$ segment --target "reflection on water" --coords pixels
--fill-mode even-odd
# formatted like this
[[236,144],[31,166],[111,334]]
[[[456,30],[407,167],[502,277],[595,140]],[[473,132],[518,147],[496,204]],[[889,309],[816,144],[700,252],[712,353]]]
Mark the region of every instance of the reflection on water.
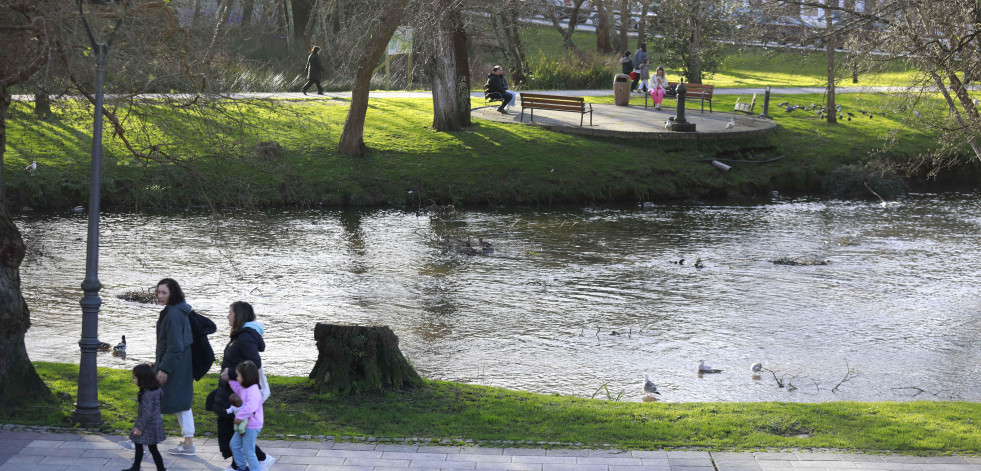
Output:
[[[129,356],[124,360],[100,354],[100,365],[124,367],[153,358],[156,307],[119,300],[118,293],[151,286],[163,276],[180,280],[193,307],[210,315],[221,327],[212,340],[218,350],[224,342],[226,305],[240,299],[253,303],[267,328],[264,364],[272,374],[308,375],[317,357],[312,327],[318,322],[390,325],[400,338],[402,350],[425,377],[542,392],[591,396],[604,384],[627,400],[641,401],[643,373],[649,373],[666,401],[691,401],[981,399],[979,260],[976,235],[981,224],[981,204],[976,195],[912,195],[900,207],[884,209],[872,202],[783,200],[760,206],[713,205],[615,209],[470,211],[440,223],[402,211],[277,211],[224,215],[181,214],[168,216],[104,214],[99,278],[104,285],[99,338],[113,344],[126,334]],[[34,360],[77,361],[86,218],[75,215],[25,215],[17,220],[33,250],[22,269],[23,289],[33,317],[27,348]],[[433,242],[445,228],[491,241],[496,251],[492,255],[464,256]],[[782,257],[830,260],[827,266],[782,266],[770,262]],[[721,374],[698,376],[695,371],[699,359],[724,370]],[[769,370],[754,378],[749,366],[758,360]],[[830,392],[852,369],[854,376]],[[704,269],[692,266],[701,257]]]

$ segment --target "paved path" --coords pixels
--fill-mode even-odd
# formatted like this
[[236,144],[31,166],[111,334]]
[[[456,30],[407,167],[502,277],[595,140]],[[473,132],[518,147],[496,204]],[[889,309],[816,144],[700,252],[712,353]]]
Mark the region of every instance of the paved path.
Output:
[[[429,446],[405,444],[355,443],[318,440],[297,441],[283,440],[259,440],[262,448],[277,459],[272,468],[276,471],[390,471],[483,470],[516,471],[752,471],[801,469],[816,470],[947,471],[981,471],[981,458],[953,456],[939,457],[918,457],[895,455],[871,455],[822,452],[741,453],[661,450],[632,451],[572,449],[499,448],[477,446]],[[121,448],[117,443],[125,437],[108,435],[6,430],[0,432],[0,471],[84,471],[119,470],[131,465],[133,452]],[[224,470],[231,462],[221,459],[215,439],[195,439],[196,456],[175,456],[164,454],[167,470]],[[143,463],[143,470],[155,469],[148,455]],[[176,445],[177,439],[172,437],[161,448],[166,449]]]

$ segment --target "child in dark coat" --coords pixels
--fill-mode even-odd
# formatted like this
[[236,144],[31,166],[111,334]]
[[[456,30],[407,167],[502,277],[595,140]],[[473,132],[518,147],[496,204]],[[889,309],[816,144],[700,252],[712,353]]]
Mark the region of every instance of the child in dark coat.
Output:
[[157,447],[166,437],[162,419],[161,408],[162,389],[151,366],[144,363],[134,367],[132,372],[134,383],[139,387],[138,400],[138,414],[130,438],[135,445],[135,457],[133,466],[122,471],[140,471],[143,457],[143,446],[147,445],[155,463],[158,471],[165,470],[162,457]]

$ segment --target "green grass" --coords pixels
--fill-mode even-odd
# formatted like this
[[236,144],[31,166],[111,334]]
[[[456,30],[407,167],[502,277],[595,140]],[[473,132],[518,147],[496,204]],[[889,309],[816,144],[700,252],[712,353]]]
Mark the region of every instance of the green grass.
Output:
[[[803,403],[625,403],[566,396],[533,394],[503,389],[428,380],[424,387],[401,393],[349,396],[316,393],[306,378],[271,376],[272,397],[265,403],[264,436],[279,434],[474,440],[552,441],[589,447],[608,445],[628,449],[695,447],[716,450],[748,450],[770,448],[829,448],[872,452],[889,451],[924,454],[981,452],[981,431],[977,422],[981,404],[960,402],[859,403],[855,402]],[[78,365],[36,362],[38,372],[59,400],[0,412],[0,421],[7,423],[68,426],[76,387]],[[128,371],[100,368],[98,372],[103,419],[108,430],[129,430],[136,413],[136,391]],[[203,409],[205,396],[217,383],[213,373],[195,385],[194,417],[199,431],[210,431],[214,416]],[[177,425],[173,416],[166,416],[165,426],[176,433]]]
[[[118,139],[106,131],[103,196],[106,207],[149,208],[179,208],[203,203],[223,206],[286,205],[428,205],[432,201],[471,205],[581,203],[715,197],[762,194],[771,190],[821,192],[823,177],[844,165],[863,166],[885,145],[879,137],[900,129],[898,145],[885,152],[889,159],[909,158],[932,148],[932,135],[902,126],[902,116],[895,114],[834,125],[819,120],[811,113],[770,110],[782,129],[767,136],[722,141],[676,142],[612,140],[568,135],[519,124],[478,121],[462,132],[440,133],[431,131],[431,99],[371,99],[364,140],[374,151],[364,159],[339,154],[337,144],[348,107],[347,100],[289,100],[272,103],[237,103],[228,113],[243,120],[241,124],[198,113],[158,108],[142,110],[151,118],[143,133],[164,144],[160,150],[180,163],[143,162],[130,157]],[[30,113],[30,104],[17,102],[12,108],[8,122],[8,149],[5,159],[8,198],[15,204],[43,208],[69,208],[84,203],[88,190],[91,117],[77,110],[59,109],[56,119],[38,122]],[[771,158],[782,155],[786,158],[769,164],[737,166],[727,175],[697,160],[708,158]],[[847,109],[890,110],[888,95],[839,95],[839,102]],[[278,157],[256,157],[251,150],[257,142],[277,140],[284,150]],[[771,103],[786,101],[801,104],[822,101],[820,95],[772,96]],[[737,96],[716,96],[715,110],[731,109]],[[33,160],[40,162],[36,176],[20,170]],[[590,101],[610,103],[613,97],[598,97]]]
[[[754,47],[733,48],[727,53],[722,71],[708,77],[703,81],[719,87],[732,88],[785,87],[825,87],[827,83],[827,63],[825,53],[821,51],[805,54],[793,52],[781,52],[772,48]],[[837,82],[837,86],[906,86],[913,80],[914,74],[901,63],[893,62],[885,65],[884,69],[872,74],[859,73],[859,83],[852,83],[849,55],[839,52],[836,56],[838,75],[842,78]],[[558,57],[563,55],[561,35],[551,27],[524,27],[520,32],[527,58],[532,63],[543,55],[547,57]],[[578,31],[572,35],[573,42],[583,51],[596,51],[595,33]],[[649,51],[652,69],[666,61],[663,52],[651,49]],[[503,59],[497,51],[480,51],[476,53],[487,58],[489,62],[500,63]],[[681,71],[668,69],[666,73],[671,81],[677,81]],[[610,60],[610,75],[620,72],[617,60]],[[630,51],[636,50],[636,38],[630,38]]]

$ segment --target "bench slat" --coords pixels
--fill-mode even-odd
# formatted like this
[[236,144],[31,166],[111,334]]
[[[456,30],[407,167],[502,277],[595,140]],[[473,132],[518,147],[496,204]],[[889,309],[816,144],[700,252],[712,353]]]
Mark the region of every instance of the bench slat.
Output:
[[582,108],[584,103],[578,102],[566,102],[554,100],[534,99],[522,99],[522,104],[537,105],[551,105],[566,106]]
[[584,111],[582,106],[577,106],[560,105],[548,104],[522,104],[522,108],[528,108],[545,109],[552,110],[569,111],[580,112]]

